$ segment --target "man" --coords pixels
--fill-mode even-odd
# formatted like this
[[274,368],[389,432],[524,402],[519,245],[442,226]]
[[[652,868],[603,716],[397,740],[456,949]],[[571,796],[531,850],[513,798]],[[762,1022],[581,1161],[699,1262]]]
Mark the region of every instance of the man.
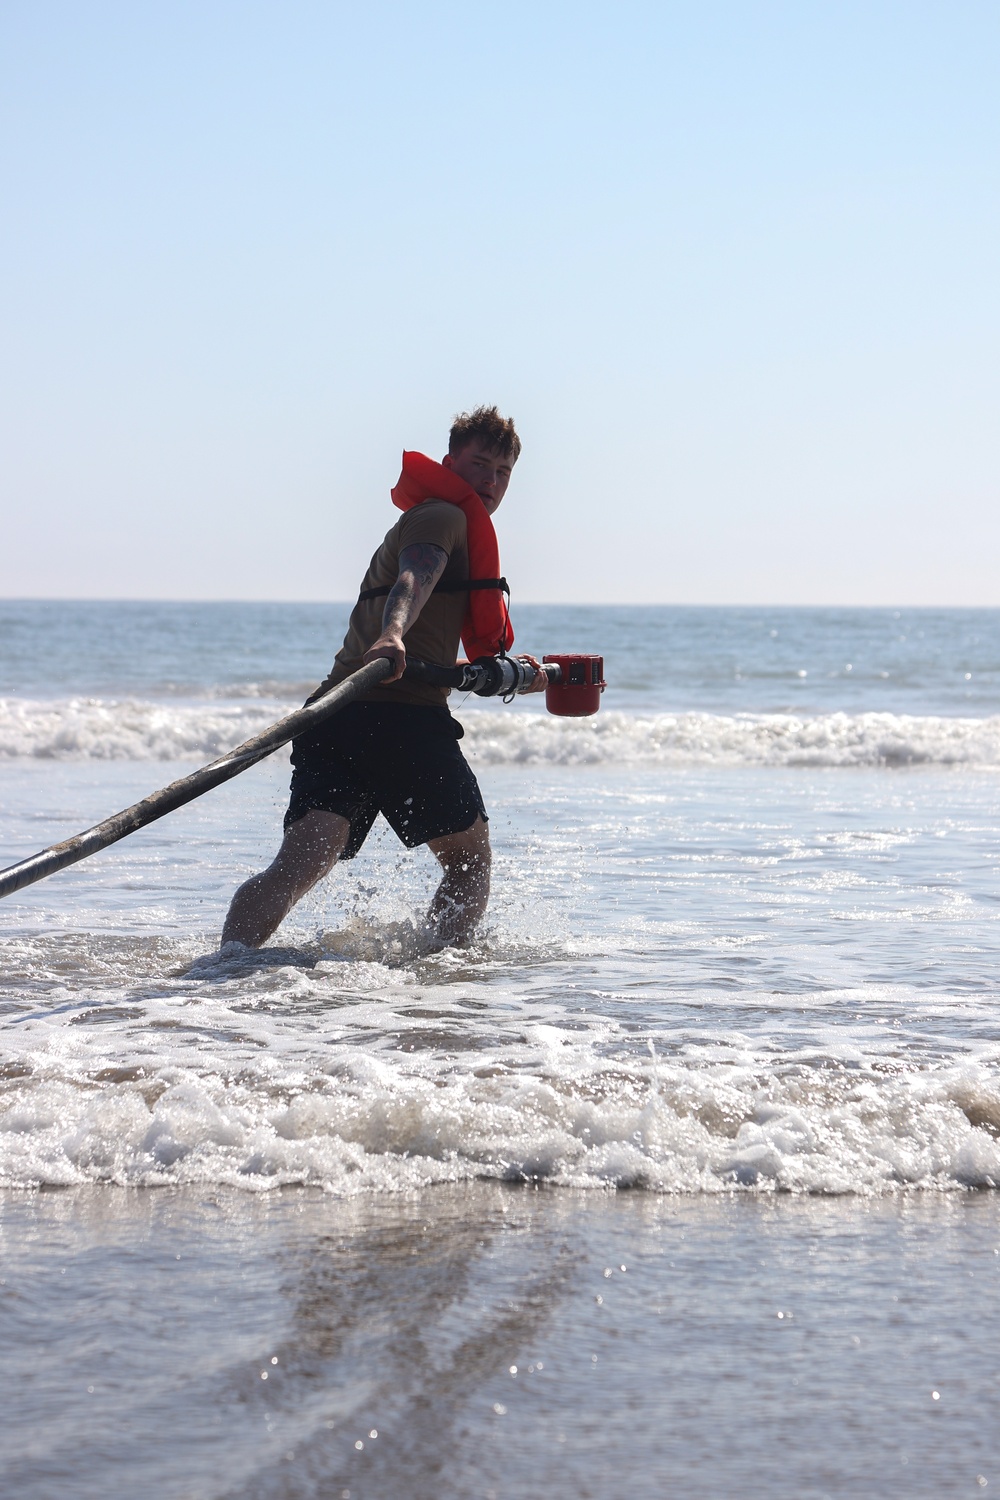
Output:
[[[314,699],[372,659],[386,657],[393,663],[393,674],[364,698],[292,742],[293,774],[283,842],[274,862],[235,892],[221,940],[257,947],[265,942],[292,908],[338,861],[354,857],[381,811],[407,848],[426,843],[442,865],[443,877],[430,905],[427,924],[436,942],[453,944],[467,941],[484,914],[488,902],[491,860],[487,816],[477,780],[457,745],[464,731],[445,706],[449,689],[403,678],[407,657],[453,668],[463,640],[470,659],[509,648],[513,640],[499,583],[499,556],[491,519],[502,502],[521,446],[512,422],[491,405],[459,416],[451,429],[448,452],[439,466],[420,454],[404,454],[403,474],[391,498],[404,511],[373,556],[334,667]],[[543,691],[547,681],[540,671],[530,691]],[[535,657],[521,657],[537,669]]]

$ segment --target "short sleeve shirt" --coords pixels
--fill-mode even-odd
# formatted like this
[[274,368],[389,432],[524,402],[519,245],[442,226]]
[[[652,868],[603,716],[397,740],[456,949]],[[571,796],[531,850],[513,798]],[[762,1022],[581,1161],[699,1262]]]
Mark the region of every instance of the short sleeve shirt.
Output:
[[[445,501],[427,500],[407,511],[388,532],[370,562],[359,592],[393,586],[399,575],[399,555],[407,546],[430,543],[443,549],[449,556],[440,582],[461,582],[469,578],[466,517],[459,506]],[[468,599],[468,590],[449,592],[434,590],[403,640],[408,657],[448,667],[456,664]],[[344,641],[327,678],[316,693],[324,692],[361,667],[364,653],[381,634],[385,594],[355,604]],[[444,705],[450,690],[446,688],[406,680],[378,687],[366,696],[367,701]]]

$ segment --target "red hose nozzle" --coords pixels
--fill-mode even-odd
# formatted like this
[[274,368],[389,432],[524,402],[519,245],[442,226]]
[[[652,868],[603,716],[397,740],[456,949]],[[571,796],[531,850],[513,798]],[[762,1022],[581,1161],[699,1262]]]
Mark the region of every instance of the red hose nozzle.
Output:
[[599,709],[601,696],[606,686],[603,677],[603,657],[589,654],[554,654],[543,657],[543,664],[553,664],[559,668],[557,679],[551,676],[546,691],[546,706],[549,712],[559,716],[578,717],[594,715]]

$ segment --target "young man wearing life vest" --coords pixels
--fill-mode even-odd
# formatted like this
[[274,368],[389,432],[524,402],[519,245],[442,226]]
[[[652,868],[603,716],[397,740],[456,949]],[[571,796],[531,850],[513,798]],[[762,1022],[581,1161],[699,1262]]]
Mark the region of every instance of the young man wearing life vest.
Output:
[[[441,465],[417,453],[404,453],[403,470],[391,499],[405,514],[393,525],[372,558],[332,672],[312,696],[317,697],[369,661],[386,656],[394,665],[393,675],[367,695],[293,742],[291,791],[282,845],[273,863],[235,892],[221,939],[256,948],[265,942],[292,908],[339,861],[356,855],[380,811],[407,848],[426,843],[443,867],[443,877],[430,905],[427,927],[439,943],[467,940],[484,914],[489,896],[490,856],[487,816],[476,778],[457,745],[464,731],[446,707],[448,689],[402,679],[407,657],[447,667],[455,666],[460,639],[470,660],[508,650],[514,640],[499,583],[499,552],[492,517],[503,500],[521,446],[512,421],[490,406],[456,418]],[[544,690],[547,681],[540,671],[531,690]],[[462,588],[471,581],[482,581],[484,588]],[[535,657],[521,657],[537,669]]]

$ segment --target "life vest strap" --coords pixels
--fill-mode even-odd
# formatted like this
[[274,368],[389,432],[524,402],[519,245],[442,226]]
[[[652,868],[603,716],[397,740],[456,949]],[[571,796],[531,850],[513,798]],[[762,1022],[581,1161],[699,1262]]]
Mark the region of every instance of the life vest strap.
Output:
[[[453,593],[488,589],[497,590],[503,594],[510,595],[509,585],[504,577],[496,579],[477,579],[458,581],[439,581],[431,592],[448,592]],[[363,602],[374,598],[387,596],[394,585],[386,585],[363,590],[359,593],[357,603]]]

